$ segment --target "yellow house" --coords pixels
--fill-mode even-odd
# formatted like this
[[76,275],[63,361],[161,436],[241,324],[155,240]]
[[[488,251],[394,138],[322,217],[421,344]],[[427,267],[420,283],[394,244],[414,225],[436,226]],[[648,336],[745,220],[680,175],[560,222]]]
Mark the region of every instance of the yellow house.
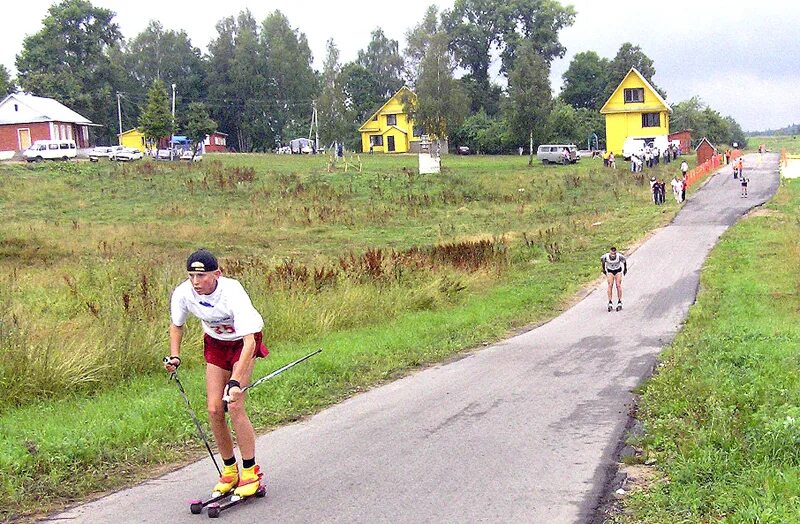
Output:
[[669,114],[671,110],[667,103],[641,74],[638,70],[632,67],[625,77],[604,105],[600,111],[606,118],[606,149],[618,155],[622,153],[623,145],[627,137],[651,139],[662,135],[666,137],[669,133]]
[[417,151],[422,132],[414,128],[413,122],[404,109],[403,98],[408,96],[413,102],[417,97],[409,88],[404,86],[395,94],[359,128],[362,142],[362,151],[367,152],[403,153],[411,151]]
[[133,128],[118,135],[119,139],[119,145],[129,148],[137,149],[144,153],[146,149],[146,146],[144,134],[140,132],[137,128]]

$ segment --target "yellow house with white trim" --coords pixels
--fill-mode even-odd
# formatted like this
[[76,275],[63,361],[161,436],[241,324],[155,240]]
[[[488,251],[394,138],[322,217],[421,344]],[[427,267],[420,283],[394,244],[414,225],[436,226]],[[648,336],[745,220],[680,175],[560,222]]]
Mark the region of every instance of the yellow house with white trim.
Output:
[[622,153],[623,145],[627,137],[651,139],[662,135],[666,137],[669,133],[669,114],[671,109],[667,103],[641,74],[638,70],[632,67],[625,77],[601,109],[600,113],[605,115],[606,121],[606,149],[618,155]]
[[133,128],[118,135],[119,139],[119,145],[129,148],[137,149],[144,153],[146,149],[145,135],[137,129],[139,128]]
[[421,131],[414,128],[413,121],[404,109],[403,98],[411,99],[412,103],[416,100],[416,96],[408,87],[404,86],[395,94],[358,129],[361,134],[362,152],[404,153],[411,151],[418,151],[418,146],[421,136]]

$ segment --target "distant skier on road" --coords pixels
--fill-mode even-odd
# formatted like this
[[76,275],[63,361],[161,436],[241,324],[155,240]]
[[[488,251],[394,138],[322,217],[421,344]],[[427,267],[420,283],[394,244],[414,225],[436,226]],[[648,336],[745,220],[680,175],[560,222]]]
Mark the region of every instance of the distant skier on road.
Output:
[[625,256],[617,252],[616,247],[611,247],[609,252],[604,254],[601,258],[602,273],[607,276],[608,288],[608,311],[611,312],[613,308],[613,288],[616,283],[617,295],[617,302],[616,311],[622,310],[622,278],[627,272],[627,261]]

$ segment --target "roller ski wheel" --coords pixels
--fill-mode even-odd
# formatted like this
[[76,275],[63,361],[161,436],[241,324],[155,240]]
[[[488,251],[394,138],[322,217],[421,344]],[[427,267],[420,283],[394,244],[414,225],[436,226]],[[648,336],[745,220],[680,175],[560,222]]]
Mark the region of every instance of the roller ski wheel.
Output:
[[622,310],[623,307],[622,304],[618,304],[616,307],[616,311],[618,312]]
[[213,504],[219,505],[218,503],[228,498],[233,495],[233,489],[225,493],[212,492],[210,498],[204,501],[197,499],[190,501],[190,512],[193,514],[198,514],[202,513],[202,509]]
[[612,304],[609,303],[608,308],[608,312],[612,312],[613,308]]
[[231,494],[230,500],[227,502],[222,504],[215,502],[208,506],[208,514],[209,518],[218,518],[221,512],[235,506],[245,503],[251,499],[256,498],[262,498],[266,496],[267,492],[265,485],[261,484],[258,489],[253,495],[241,497]]

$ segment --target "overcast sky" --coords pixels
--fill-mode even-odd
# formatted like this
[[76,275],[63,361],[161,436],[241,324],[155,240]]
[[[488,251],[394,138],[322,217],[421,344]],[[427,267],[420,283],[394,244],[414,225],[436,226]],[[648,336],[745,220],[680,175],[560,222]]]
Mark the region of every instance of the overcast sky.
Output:
[[[577,0],[570,2],[578,11],[575,24],[561,32],[560,37],[567,50],[566,57],[554,62],[551,77],[554,90],[558,93],[562,75],[575,53],[591,50],[606,58],[612,59],[623,42],[638,44],[653,61],[657,72],[653,81],[667,92],[667,100],[671,105],[696,95],[721,114],[733,116],[745,130],[780,128],[800,120],[800,40],[796,35],[800,24],[800,3],[775,0],[748,2],[671,0],[666,2],[647,2],[624,0]],[[280,8],[293,26],[306,34],[315,58],[315,68],[321,68],[326,40],[333,38],[340,50],[343,63],[355,59],[358,51],[368,45],[371,31],[380,26],[389,37],[399,40],[403,48],[405,31],[419,22],[431,2],[445,9],[453,4],[452,0],[405,0],[402,9],[392,10],[373,2],[342,0],[332,2],[298,1],[294,2],[227,0],[223,2],[169,2],[149,0],[91,0],[93,4],[113,10],[124,37],[129,40],[143,30],[151,18],[158,18],[166,29],[185,30],[195,46],[205,51],[208,43],[215,35],[215,23],[248,7],[258,21]],[[38,31],[52,0],[27,0],[5,4],[0,30],[0,62],[13,72],[15,57],[20,51],[24,37]]]

